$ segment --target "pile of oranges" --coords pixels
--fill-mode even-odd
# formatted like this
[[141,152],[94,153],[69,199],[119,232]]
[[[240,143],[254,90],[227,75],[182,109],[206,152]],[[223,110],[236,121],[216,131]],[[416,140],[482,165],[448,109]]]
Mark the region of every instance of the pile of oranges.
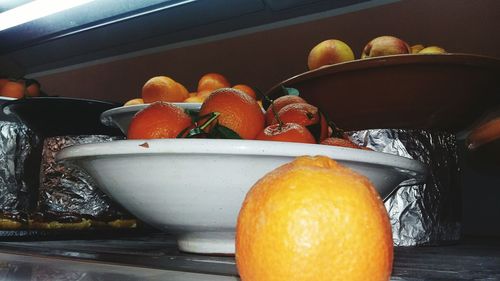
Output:
[[226,77],[218,73],[207,73],[200,78],[198,82],[197,88],[194,92],[189,92],[184,85],[167,76],[156,76],[151,78],[143,85],[141,93],[141,98],[135,98],[126,102],[125,105],[133,105],[147,103],[151,103],[159,101],[168,102],[180,102],[201,103],[214,91],[221,88],[233,88],[243,92],[257,100],[257,96],[255,92],[250,86],[243,84],[237,84],[232,86]]
[[[255,140],[277,141],[332,145],[359,148],[334,126],[329,126],[328,121],[317,107],[308,103],[301,97],[294,95],[284,95],[271,102],[269,107],[264,111],[254,91],[251,87],[242,84],[231,87],[227,79],[222,75],[215,73],[210,73],[203,76],[199,81],[196,94],[190,94],[183,85],[168,77],[164,76],[155,77],[146,82],[143,88],[142,95],[143,102],[151,104],[135,115],[129,127],[127,138],[134,139],[174,138],[180,137],[189,138],[229,138]],[[189,114],[170,102],[191,101],[197,101],[198,98],[201,105],[200,112]]]
[[41,87],[39,82],[33,79],[18,79],[0,78],[0,96],[12,98],[37,97],[41,95]]

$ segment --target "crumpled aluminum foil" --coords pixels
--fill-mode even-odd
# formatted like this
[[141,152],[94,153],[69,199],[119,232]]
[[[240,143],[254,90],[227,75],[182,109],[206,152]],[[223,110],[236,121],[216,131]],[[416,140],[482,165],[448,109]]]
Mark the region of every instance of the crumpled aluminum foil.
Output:
[[64,217],[72,216],[77,218],[86,217],[108,221],[123,217],[126,212],[101,191],[91,177],[84,171],[75,166],[64,165],[55,161],[55,154],[64,148],[74,145],[106,142],[118,139],[114,137],[99,135],[90,135],[88,136],[63,136],[46,138],[44,141],[40,174],[40,182],[38,204],[38,212],[45,216],[50,220],[59,220]]
[[392,227],[394,246],[434,245],[451,243],[460,239],[461,231],[461,188],[459,180],[460,168],[458,162],[458,151],[456,138],[453,134],[442,132],[433,132],[421,130],[381,129],[372,129],[347,133],[352,141],[358,144],[366,146],[377,151],[419,160],[428,165],[429,169],[428,179],[424,184],[414,185],[400,185],[397,191],[385,201],[385,206],[389,214]]
[[0,217],[4,217],[10,219],[17,220],[16,217],[22,214],[27,215],[30,210],[30,202],[33,198],[34,190],[30,190],[30,186],[27,182],[27,177],[25,171],[25,164],[38,140],[38,138],[27,127],[20,123],[5,121],[0,121],[0,213]]

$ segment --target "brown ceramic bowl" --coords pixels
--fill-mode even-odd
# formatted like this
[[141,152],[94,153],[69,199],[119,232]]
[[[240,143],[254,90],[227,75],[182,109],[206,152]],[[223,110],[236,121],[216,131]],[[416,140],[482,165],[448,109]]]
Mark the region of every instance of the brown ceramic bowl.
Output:
[[464,54],[439,54],[435,55],[398,55],[358,60],[327,66],[297,75],[280,83],[266,93],[272,99],[284,94],[281,85],[299,90],[300,96],[310,103],[317,106],[339,127],[348,130],[355,130],[375,128],[415,128],[445,130],[455,132],[466,129],[487,110],[500,104],[500,60],[495,58]]

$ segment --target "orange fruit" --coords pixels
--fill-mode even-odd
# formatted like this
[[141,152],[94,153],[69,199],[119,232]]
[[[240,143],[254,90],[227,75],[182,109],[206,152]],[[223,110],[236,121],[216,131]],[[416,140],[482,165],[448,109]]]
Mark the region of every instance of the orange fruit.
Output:
[[367,178],[351,170],[324,156],[303,156],[270,172],[258,181],[248,192],[239,213],[236,230],[236,262],[241,281],[295,281],[333,281],[338,280],[347,281],[388,281],[391,275],[393,256],[393,245],[391,227],[385,207],[376,190]]
[[0,78],[0,92],[1,94],[1,90],[5,84],[10,80],[6,78]]
[[213,92],[210,90],[203,90],[199,92],[198,92],[196,96],[203,101]]
[[175,138],[184,130],[194,125],[190,116],[181,108],[172,104],[164,102],[155,102],[139,112],[133,117],[128,129],[127,135],[128,139],[148,139],[171,138]]
[[36,97],[40,96],[40,89],[41,85],[40,84],[37,80],[33,79],[26,79],[25,82],[26,90],[25,95],[31,97]]
[[[304,103],[295,103],[284,106],[281,110],[279,110],[278,114],[282,122],[287,123],[296,123],[305,126],[309,126],[318,124],[319,137],[319,141],[325,140],[328,136],[328,125],[325,117],[319,113],[318,108],[310,104]],[[274,124],[279,123],[276,119],[271,123]]]
[[184,100],[184,102],[189,103],[201,103],[205,100],[198,96],[191,96]]
[[356,144],[351,141],[347,139],[339,138],[335,137],[331,137],[323,140],[320,144],[326,145],[337,146],[352,148],[363,149],[369,149]]
[[179,90],[183,95],[189,97],[190,93],[184,85],[178,82],[176,82]]
[[198,92],[205,90],[213,91],[217,89],[230,87],[230,83],[228,81],[223,75],[216,73],[209,73],[204,75],[199,79],[198,86],[197,88]]
[[239,84],[232,87],[232,88],[240,90],[245,93],[252,97],[253,98],[257,100],[258,99],[256,94],[254,90],[250,86],[242,84]]
[[207,115],[213,112],[217,112],[221,115],[218,116],[217,123],[230,129],[237,133],[242,139],[254,139],[264,128],[264,115],[257,101],[241,91],[233,88],[222,88],[211,93],[203,103],[200,109],[199,116]]
[[345,42],[338,40],[334,39],[330,39],[321,42],[312,48],[309,53],[307,62],[309,70],[313,70],[323,66],[328,65],[349,61],[355,60],[354,54],[351,48]]
[[264,130],[259,133],[256,138],[257,140],[274,141],[292,142],[305,143],[309,143],[313,144],[317,142],[316,141],[313,135],[308,131],[306,127],[295,123],[286,123],[281,126],[277,124],[267,126]]
[[411,54],[415,54],[419,52],[420,51],[426,47],[421,44],[415,44],[417,45],[413,45],[410,47],[411,53]]
[[5,83],[1,90],[0,96],[1,95],[2,96],[14,98],[23,98],[26,92],[26,88],[24,83],[22,82],[15,81],[9,80],[9,81]]
[[134,98],[136,99],[132,99],[128,101],[123,105],[125,106],[129,106],[133,105],[144,104],[144,100],[141,98]]
[[[274,120],[275,122],[275,117],[274,112],[278,113],[283,107],[289,104],[298,103],[307,103],[304,99],[298,96],[290,95],[284,95],[286,96],[281,96],[275,99],[272,103],[267,109],[265,114],[266,124],[267,125],[268,125],[272,124]],[[273,111],[272,107],[274,107],[274,111]]]
[[145,103],[152,103],[157,101],[174,102],[181,102],[188,98],[189,94],[186,88],[169,77],[165,76],[157,76],[148,80],[144,85],[142,89],[142,97]]

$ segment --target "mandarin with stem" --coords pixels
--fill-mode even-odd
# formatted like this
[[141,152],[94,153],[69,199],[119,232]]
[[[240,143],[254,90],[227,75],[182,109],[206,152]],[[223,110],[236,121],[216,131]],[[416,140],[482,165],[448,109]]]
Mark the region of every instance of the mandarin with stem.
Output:
[[284,124],[276,124],[267,126],[262,132],[258,134],[256,138],[257,140],[274,141],[291,142],[304,143],[308,143],[312,144],[316,143],[315,137],[311,134],[307,128],[301,125],[294,123],[288,123]]
[[[230,129],[239,135],[242,139],[253,139],[264,129],[264,115],[257,101],[241,91],[233,88],[221,88],[211,93],[203,103],[200,109],[199,116],[207,116],[215,112],[219,113],[216,123]],[[212,130],[213,126],[209,126],[208,130]]]
[[127,136],[128,139],[151,139],[172,138],[176,138],[181,132],[185,131],[189,128],[194,126],[192,119],[182,108],[172,104],[164,102],[156,102],[135,114],[129,126]]
[[304,99],[299,96],[291,95],[285,95],[279,97],[272,101],[272,102],[267,109],[265,114],[266,124],[267,125],[271,125],[275,120],[275,114],[274,112],[278,113],[283,107],[289,104],[298,103],[307,103]]
[[[317,132],[312,132],[318,140],[320,142],[328,137],[328,125],[325,117],[321,114],[317,107],[307,103],[293,103],[285,106],[278,111],[278,115],[282,122],[287,123],[296,123],[307,127],[316,125],[318,128]],[[278,123],[277,118],[271,123],[274,124]]]

